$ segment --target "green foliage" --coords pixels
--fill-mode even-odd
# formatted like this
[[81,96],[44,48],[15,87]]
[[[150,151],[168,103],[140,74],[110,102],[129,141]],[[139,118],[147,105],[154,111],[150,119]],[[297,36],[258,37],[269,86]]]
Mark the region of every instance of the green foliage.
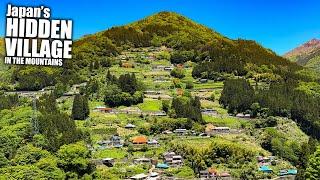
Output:
[[284,133],[280,132],[273,128],[266,128],[265,136],[264,134],[265,139],[262,143],[262,147],[272,152],[273,154],[283,158],[293,163],[293,164],[297,164],[299,161],[299,155],[302,150],[300,145],[295,142],[288,139]]
[[170,74],[171,76],[181,79],[185,77],[185,75],[183,69],[175,68],[170,72]]
[[38,107],[41,114],[38,118],[39,125],[39,129],[40,133],[44,135],[48,144],[47,149],[51,151],[56,151],[61,145],[66,144],[72,143],[77,141],[80,139],[85,138],[86,135],[81,131],[77,129],[74,121],[66,114],[59,111],[57,107],[55,99],[53,95],[47,95],[40,98],[38,103]]
[[0,111],[0,156],[4,156],[6,159],[11,160],[14,156],[16,152],[16,151],[22,143],[24,138],[26,137],[30,137],[31,135],[31,123],[30,125],[32,115],[33,113],[31,108],[29,107],[20,107],[10,110],[4,110]]
[[159,60],[170,60],[171,56],[171,54],[169,52],[165,51],[161,51],[161,52],[157,54],[156,58]]
[[306,174],[305,172],[306,179],[311,180],[316,180],[320,178],[320,147],[319,145],[315,153],[311,156],[309,160],[307,169],[306,170]]
[[152,121],[152,124],[150,128],[150,134],[159,134],[166,130],[173,130],[181,128],[190,129],[191,129],[193,124],[192,123],[190,119],[182,118],[173,119],[169,118],[162,118],[160,119],[156,119]]
[[115,76],[114,76],[108,71],[106,78],[107,85],[106,87],[104,101],[108,106],[113,107],[124,105],[127,106],[138,104],[143,102],[143,93],[140,91],[138,91],[140,87],[138,82],[134,74],[127,74],[121,75],[118,80]]
[[19,103],[18,95],[16,94],[12,95],[0,95],[0,110],[7,109],[11,109],[9,108],[15,107],[20,104]]
[[29,144],[27,145],[22,147],[18,149],[13,160],[12,160],[15,164],[22,165],[33,164],[37,162],[42,158],[45,158],[49,156],[50,154],[49,152],[33,146],[34,145]]
[[170,101],[166,100],[163,100],[162,103],[162,110],[166,112],[167,114],[170,108]]
[[119,84],[120,89],[124,92],[130,93],[131,95],[135,93],[137,90],[137,81],[135,75],[135,74],[125,74],[120,76],[118,82],[119,80],[118,86]]
[[190,166],[195,172],[200,172],[198,171],[204,170],[208,167],[210,167],[215,164],[228,164],[229,168],[234,168],[236,169],[246,165],[249,163],[255,163],[256,154],[260,152],[256,150],[247,146],[243,146],[243,144],[226,140],[224,140],[217,138],[213,138],[215,139],[206,140],[205,144],[202,142],[196,142],[200,140],[185,140],[173,141],[170,145],[171,149],[178,154],[182,155],[184,159],[184,163]]
[[183,166],[179,168],[171,168],[164,172],[168,176],[172,176],[180,178],[193,179],[195,177],[195,173],[194,172],[190,167],[186,166]]
[[83,95],[77,94],[74,98],[72,109],[72,118],[75,120],[84,120],[88,117],[90,112],[89,109],[88,101],[87,97]]
[[243,79],[230,79],[225,81],[223,90],[220,97],[219,101],[223,106],[228,108],[228,111],[232,113],[235,112],[243,112],[248,109],[249,109],[254,99],[254,91],[249,82]]
[[171,107],[174,112],[174,114],[173,115],[179,118],[187,118],[192,120],[195,122],[202,123],[204,122],[202,118],[201,109],[201,105],[199,97],[196,96],[195,98],[178,97],[173,98]]
[[84,143],[80,142],[72,144],[70,144],[61,146],[57,153],[58,161],[58,166],[62,168],[66,172],[74,172],[80,175],[80,177],[83,175],[92,171],[92,166],[90,163],[89,159],[91,155],[89,151],[86,147]]
[[186,89],[193,89],[194,87],[194,85],[192,81],[187,81],[186,84]]
[[14,69],[12,76],[13,81],[19,82],[16,88],[16,89],[23,90],[38,90],[43,88],[47,86],[51,86],[55,84],[58,80],[61,74],[61,69],[59,68],[46,67],[26,66],[19,66]]
[[171,56],[170,60],[172,64],[182,64],[188,61],[190,61],[194,60],[195,55],[193,51],[174,51],[171,55]]

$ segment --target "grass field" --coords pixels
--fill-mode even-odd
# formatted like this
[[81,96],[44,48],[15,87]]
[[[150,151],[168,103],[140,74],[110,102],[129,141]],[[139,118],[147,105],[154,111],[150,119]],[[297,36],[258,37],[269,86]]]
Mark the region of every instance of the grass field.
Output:
[[212,123],[213,125],[220,126],[226,126],[232,128],[240,128],[242,123],[243,123],[247,122],[245,120],[241,120],[234,117],[224,116],[218,117],[220,116],[214,117],[216,116],[208,116],[204,115],[203,118],[207,123]]
[[162,108],[162,102],[159,100],[147,99],[145,98],[143,103],[139,104],[138,105],[139,108],[143,111],[160,111]]
[[96,158],[114,158],[119,159],[124,158],[127,154],[127,152],[123,149],[117,149],[113,148],[111,149],[107,149],[101,150],[93,154],[93,157]]

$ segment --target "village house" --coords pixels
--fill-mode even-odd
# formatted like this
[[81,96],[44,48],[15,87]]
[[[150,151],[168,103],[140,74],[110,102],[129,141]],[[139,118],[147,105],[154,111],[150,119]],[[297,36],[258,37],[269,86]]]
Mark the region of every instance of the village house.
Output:
[[142,114],[146,115],[151,116],[166,116],[167,115],[165,111],[146,111]]
[[272,163],[276,163],[276,157],[274,156],[262,157],[264,156],[257,156],[257,160],[260,166],[267,165],[271,165]]
[[178,155],[177,155],[173,152],[168,152],[164,154],[164,162],[170,166],[173,167],[177,167],[183,165],[183,161],[182,156]]
[[218,176],[219,178],[217,179],[226,180],[231,180],[232,179],[231,175],[227,172],[222,172],[224,173],[220,173]]
[[148,175],[144,174],[137,174],[137,175],[130,177],[130,179],[135,180],[144,180],[148,178]]
[[132,139],[132,143],[138,145],[143,144],[147,144],[148,142],[148,141],[147,137],[143,136],[137,136],[133,138]]
[[158,95],[162,93],[159,91],[148,90],[143,92],[145,93],[143,94],[152,95]]
[[187,130],[185,129],[177,129],[173,131],[175,134],[182,135],[186,135],[187,134]]
[[163,70],[167,71],[171,71],[175,68],[172,66],[167,66],[163,68],[165,69]]
[[166,66],[162,65],[156,65],[158,66],[154,66],[153,65],[152,70],[159,71],[163,71],[164,70]]
[[201,171],[199,173],[201,179],[212,179],[216,177],[217,173],[217,171],[213,168],[208,168],[207,170]]
[[169,130],[166,130],[161,133],[163,134],[173,134],[173,132]]
[[236,113],[236,117],[239,118],[247,118],[247,119],[251,118],[251,115],[249,114],[238,113],[237,115]]
[[55,90],[55,86],[48,86],[46,87],[45,87],[39,91],[50,91]]
[[153,139],[154,140],[149,140],[147,144],[150,145],[156,146],[160,144],[159,143],[157,140]]
[[97,112],[106,113],[112,113],[112,111],[113,113],[112,108],[108,108],[104,106],[98,106],[96,107],[95,107],[93,111]]
[[199,79],[199,82],[202,83],[207,83],[208,81],[208,79]]
[[214,116],[218,115],[217,111],[213,109],[202,109],[201,112],[202,115]]
[[136,158],[138,159],[134,159],[133,162],[135,164],[151,164],[151,159],[149,158]]
[[114,147],[119,148],[117,147],[122,147],[123,145],[121,141],[121,140],[120,136],[116,135],[113,135],[110,139],[110,144]]
[[145,97],[148,98],[159,100],[159,99],[164,100],[169,100],[173,98],[169,95],[163,94],[151,95],[153,94],[144,94]]
[[156,172],[151,172],[149,176],[148,180],[159,180],[162,178],[158,175],[160,174]]
[[230,128],[228,127],[214,127],[213,130],[213,132],[220,133],[229,133],[230,132]]
[[130,123],[126,125],[125,128],[128,129],[134,129],[136,126]]
[[124,108],[120,110],[118,110],[118,113],[127,114],[132,114],[141,115],[142,113],[142,111],[137,107],[127,107],[125,108]]

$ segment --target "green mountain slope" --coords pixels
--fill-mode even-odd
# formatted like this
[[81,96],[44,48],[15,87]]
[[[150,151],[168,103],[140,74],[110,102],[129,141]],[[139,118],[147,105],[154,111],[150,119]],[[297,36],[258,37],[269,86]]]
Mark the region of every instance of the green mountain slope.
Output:
[[192,55],[187,59],[196,62],[209,62],[203,66],[199,66],[194,73],[194,77],[201,77],[201,74],[207,74],[208,78],[212,78],[210,74],[212,71],[221,72],[232,73],[236,75],[245,75],[252,70],[252,63],[255,67],[254,71],[260,71],[256,69],[263,65],[273,72],[279,74],[284,72],[289,67],[291,71],[295,71],[301,68],[295,64],[277,55],[270,50],[264,48],[254,41],[242,40],[231,40],[212,30],[202,25],[196,23],[187,18],[172,12],[161,12],[141,20],[125,26],[114,27],[108,30],[84,37],[77,41],[74,46],[74,58],[73,62],[76,63],[80,71],[84,66],[88,66],[91,61],[103,58],[107,56],[117,54],[122,50],[131,47],[159,46],[164,45],[178,51],[192,51]]
[[[181,61],[190,60],[201,64],[194,69],[193,76],[196,78],[202,78],[215,79],[215,72],[222,73],[229,73],[240,76],[256,74],[264,74],[268,73],[267,78],[272,79],[275,73],[278,76],[289,76],[301,68],[301,67],[277,55],[270,50],[264,48],[254,41],[242,40],[231,40],[212,30],[202,25],[196,23],[187,18],[172,12],[161,12],[125,26],[114,27],[107,30],[92,35],[88,35],[74,42],[73,49],[73,59],[64,61],[64,68],[60,68],[42,67],[38,68],[22,66],[16,67],[11,81],[16,82],[17,89],[26,90],[31,90],[40,89],[46,86],[54,84],[61,81],[66,84],[72,84],[86,81],[88,77],[90,68],[95,64],[103,64],[106,59],[110,58],[131,47],[166,46],[172,48],[179,53],[184,53],[184,51],[190,51],[188,57]],[[57,76],[62,73],[63,77]]]
[[311,40],[292,50],[284,55],[284,57],[294,62],[297,62],[297,64],[319,71],[320,69],[320,40],[314,39]]

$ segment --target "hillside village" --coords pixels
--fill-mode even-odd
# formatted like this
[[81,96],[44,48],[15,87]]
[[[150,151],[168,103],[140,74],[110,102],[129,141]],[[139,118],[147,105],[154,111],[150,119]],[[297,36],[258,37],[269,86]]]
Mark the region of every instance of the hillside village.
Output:
[[[129,179],[175,179],[194,178],[198,177],[204,179],[234,179],[234,173],[238,171],[233,169],[231,164],[223,163],[213,164],[210,168],[194,172],[185,158],[171,147],[174,143],[201,144],[200,148],[205,149],[210,142],[216,139],[230,143],[240,144],[245,143],[246,147],[256,153],[255,168],[251,171],[255,171],[266,177],[284,177],[293,179],[298,172],[293,166],[279,157],[274,156],[257,145],[258,137],[249,135],[256,132],[249,127],[256,119],[250,117],[250,114],[229,114],[221,107],[217,101],[222,90],[223,82],[191,78],[192,63],[174,65],[158,54],[170,52],[171,50],[164,47],[160,48],[144,48],[132,49],[116,57],[119,63],[109,68],[109,72],[118,75],[129,72],[134,73],[139,81],[147,86],[144,92],[144,102],[137,105],[126,107],[122,106],[113,108],[107,106],[102,102],[94,100],[90,102],[90,116],[85,120],[77,120],[77,126],[90,129],[92,143],[87,145],[93,155],[92,162],[97,165],[98,170],[109,171],[116,169],[135,169],[125,173],[121,173],[117,176]],[[197,129],[188,129],[181,127],[174,129],[167,129],[158,134],[146,135],[150,132],[141,132],[143,128],[149,125],[153,120],[171,118],[163,109],[163,101],[169,101],[175,96],[184,96],[185,93],[200,97],[201,105],[201,113],[206,123]],[[85,88],[87,83],[73,86],[58,99],[59,104],[66,112],[71,113],[71,106],[74,96],[79,93],[81,87]],[[45,88],[39,91],[17,92],[20,97],[26,97],[33,98],[50,92],[53,88]],[[169,73],[175,68],[182,69],[187,76],[182,79],[173,78]],[[289,123],[287,119],[282,121],[290,127],[297,129],[297,125]],[[183,85],[187,82],[192,82],[194,87],[187,89]],[[183,86],[176,88],[171,84],[176,81]],[[142,58],[144,63],[137,62],[137,57]],[[99,72],[98,75],[105,74]]]
[[[317,137],[317,117],[318,107],[310,107],[320,101],[312,95],[319,93],[317,81],[311,81],[300,66],[286,61],[251,41],[229,40],[202,26],[193,23],[176,14],[164,12],[129,26],[142,29],[155,18],[173,19],[181,22],[183,28],[179,29],[179,33],[186,31],[188,35],[200,31],[199,36],[205,40],[213,38],[228,48],[214,49],[207,47],[200,47],[201,51],[207,48],[211,54],[197,52],[193,49],[183,50],[173,47],[170,37],[156,46],[144,41],[143,35],[135,35],[135,31],[129,28],[128,32],[134,34],[138,42],[117,42],[118,39],[130,39],[125,28],[119,27],[77,40],[75,50],[76,56],[72,66],[66,62],[66,69],[43,69],[18,67],[12,68],[3,68],[3,72],[12,72],[14,87],[8,85],[8,77],[4,78],[1,88],[0,121],[0,167],[0,178],[18,177],[25,173],[22,178],[83,179],[139,179],[143,180],[172,179],[226,179],[293,179],[301,177],[318,177],[308,163],[308,157],[316,157]],[[60,73],[64,75],[62,79],[55,79],[55,83],[38,80],[39,77],[25,78],[37,72],[47,80],[49,76]],[[224,49],[227,55],[234,51],[246,64],[241,61],[225,63],[220,58],[225,56]],[[237,47],[236,42],[246,50],[237,51],[231,48]],[[183,38],[182,45],[190,47],[189,41]],[[102,54],[109,50],[114,51],[112,55]],[[104,36],[116,38],[108,41]],[[198,45],[203,43],[192,39]],[[301,100],[291,97],[306,98]],[[95,53],[90,54],[93,48]],[[33,84],[28,85],[27,80]],[[256,58],[257,62],[251,59]]]

